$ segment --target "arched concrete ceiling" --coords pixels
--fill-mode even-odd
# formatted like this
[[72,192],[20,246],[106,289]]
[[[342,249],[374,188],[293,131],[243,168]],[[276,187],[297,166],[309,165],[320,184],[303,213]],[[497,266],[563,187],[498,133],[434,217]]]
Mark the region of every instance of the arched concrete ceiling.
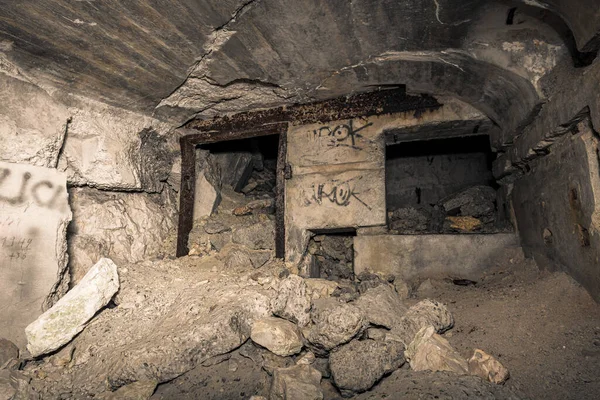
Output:
[[518,2],[481,0],[70,0],[0,0],[0,65],[11,63],[37,83],[93,98],[181,123],[194,116],[207,118],[213,115],[329,98],[356,92],[373,90],[383,85],[406,85],[409,91],[453,95],[474,105],[507,131],[513,129],[528,118],[544,96],[536,82],[566,54],[561,36],[542,22],[522,15],[517,23],[506,25],[507,15],[513,6],[532,6],[550,10],[560,15],[571,29],[579,49],[588,49],[595,44],[600,24],[597,0],[524,0]]

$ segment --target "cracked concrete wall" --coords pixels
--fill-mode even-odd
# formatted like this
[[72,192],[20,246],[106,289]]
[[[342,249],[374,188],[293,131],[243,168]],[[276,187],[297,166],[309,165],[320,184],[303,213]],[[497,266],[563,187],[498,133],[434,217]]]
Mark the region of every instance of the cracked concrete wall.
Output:
[[138,262],[147,257],[174,255],[174,244],[176,209],[176,190],[168,182],[171,174],[177,170],[175,163],[178,148],[175,135],[169,135],[169,127],[153,118],[82,98],[72,96],[67,99],[53,92],[49,92],[27,81],[19,71],[5,71],[13,74],[0,73],[0,147],[0,161],[16,162],[49,167],[53,171],[64,173],[68,185],[71,193],[70,204],[73,209],[74,219],[68,230],[69,252],[69,268],[75,284],[100,257],[110,257],[119,262]]
[[482,118],[481,114],[466,104],[454,99],[443,99],[444,105],[440,108],[419,113],[410,112],[329,122],[330,123],[290,126],[287,137],[287,162],[291,167],[291,179],[286,181],[285,198],[286,261],[302,265],[312,230],[334,230],[378,226],[384,226],[386,222],[385,159],[385,131],[396,128],[458,120]]
[[589,119],[579,124],[573,134],[566,134],[552,145],[548,155],[533,160],[529,165],[530,170],[516,181],[512,193],[512,199],[519,232],[524,249],[529,256],[533,256],[540,267],[552,270],[564,270],[582,284],[596,300],[600,302],[600,270],[597,265],[600,255],[600,168],[598,156],[599,140],[597,135],[590,126]]

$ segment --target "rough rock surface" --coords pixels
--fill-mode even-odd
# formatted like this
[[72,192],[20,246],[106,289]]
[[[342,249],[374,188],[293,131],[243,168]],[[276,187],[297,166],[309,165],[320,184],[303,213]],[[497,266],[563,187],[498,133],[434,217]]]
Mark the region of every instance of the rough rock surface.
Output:
[[496,209],[495,205],[496,195],[496,191],[491,186],[474,186],[453,195],[445,199],[440,202],[448,215],[452,215],[467,216],[489,220],[493,220]]
[[8,340],[0,338],[0,369],[1,369],[12,360],[19,358],[19,348],[15,344]]
[[444,305],[436,301],[427,299],[420,302],[409,308],[407,312],[402,319],[397,329],[394,329],[394,333],[398,335],[406,346],[412,342],[415,336],[421,329],[429,326],[433,326],[436,332],[441,333],[453,327],[454,323],[454,319],[452,315]]
[[311,300],[307,292],[306,284],[302,278],[296,275],[290,275],[282,281],[279,287],[279,292],[272,304],[274,314],[298,324],[298,326],[303,327],[307,325],[310,319]]
[[[377,386],[377,394],[382,398],[410,400],[436,399],[445,400],[469,399],[496,400],[513,400],[526,399],[527,397],[501,385],[494,385],[475,376],[461,375],[445,372],[422,372],[401,368],[382,380]],[[353,399],[362,400],[373,399],[373,393],[367,392],[356,396]]]
[[[156,189],[151,181],[161,179],[160,175],[151,179],[145,169],[149,166],[142,162],[143,145],[141,133],[146,129],[153,126],[162,131],[162,123],[149,117],[86,99],[78,102],[77,106],[69,109],[72,119],[69,125],[64,146],[58,168],[67,172],[69,183],[78,186],[84,185],[111,190],[147,189],[141,184],[145,181],[150,183],[148,189]],[[153,147],[155,157],[152,161],[157,165],[163,161],[157,156],[162,153],[160,148]]]
[[504,383],[510,376],[509,372],[497,359],[481,350],[476,349],[472,357],[468,361],[468,365],[469,373],[476,375],[492,383],[499,384]]
[[208,150],[196,149],[196,178],[194,204],[194,221],[203,217],[210,216],[217,208],[221,200],[221,189],[222,185],[221,178],[221,170],[218,165],[214,156]]
[[106,395],[107,396],[100,396],[100,400],[146,400],[150,398],[154,392],[157,386],[157,381],[147,380],[149,381],[140,381],[129,384],[120,388],[114,392]]
[[76,335],[83,330],[90,319],[110,301],[119,288],[119,279],[116,265],[109,259],[104,258],[94,265],[81,281],[53,306],[27,327],[25,331],[28,342],[27,349],[34,358],[55,350],[67,343]]
[[459,374],[467,374],[469,368],[466,360],[450,345],[448,341],[436,333],[434,326],[429,326],[421,329],[415,336],[414,340],[408,346],[405,353],[406,357],[409,362],[412,369],[416,371],[444,371],[453,372]]
[[390,222],[390,229],[401,232],[405,234],[410,233],[418,233],[427,231],[430,227],[429,221],[431,217],[424,209],[419,209],[412,207],[406,207],[405,208],[401,208],[388,213],[388,218]]
[[257,250],[264,249],[274,249],[275,245],[275,224],[273,220],[267,218],[267,219],[250,226],[244,226],[233,230],[233,234],[232,239],[234,243],[244,245],[251,249]]
[[337,282],[324,279],[314,278],[306,278],[305,281],[310,296],[313,301],[320,298],[326,298],[330,297],[339,286]]
[[253,324],[250,337],[256,343],[266,348],[272,352],[280,356],[290,356],[299,353],[303,346],[303,339],[301,334],[296,325],[286,320],[278,318],[266,318],[257,321]]
[[[237,348],[249,339],[252,325],[255,321],[272,315],[271,300],[278,294],[269,283],[261,284],[253,278],[257,271],[250,266],[238,266],[228,269],[214,255],[201,258],[191,257],[125,265],[120,268],[121,287],[114,300],[117,307],[103,310],[74,341],[75,351],[69,369],[63,369],[53,382],[34,380],[34,388],[44,398],[55,399],[58,393],[68,393],[68,397],[77,399],[101,394],[109,389],[113,390],[136,381],[154,380],[160,383],[171,380],[192,369],[211,357],[227,353]],[[281,267],[279,263],[270,263],[260,270],[265,277],[276,277]],[[44,368],[49,375],[57,370],[47,363]]]
[[321,374],[315,369],[309,365],[297,365],[289,368],[275,370],[273,376],[273,381],[270,394],[270,400],[319,400],[323,399],[323,394],[320,386]]
[[407,312],[407,308],[403,303],[392,285],[386,284],[382,284],[374,288],[371,288],[361,295],[359,299],[353,303],[362,311],[366,318],[372,325],[381,326],[391,329],[399,326],[401,322],[401,317]]
[[63,142],[68,120],[70,114],[65,106],[52,99],[48,93],[29,82],[11,77],[0,72],[0,160],[15,163],[26,163],[42,167],[54,168],[58,160],[60,150]]
[[304,330],[304,335],[307,340],[321,352],[330,350],[341,344],[346,343],[354,337],[365,328],[367,322],[365,317],[360,309],[352,304],[342,303],[335,299],[331,298],[327,299],[319,299],[314,302],[311,314],[312,324]]
[[216,162],[222,172],[222,184],[231,186],[235,192],[240,192],[245,187],[252,172],[254,159],[252,153],[248,152],[231,152],[227,153],[221,153],[215,154]]
[[397,369],[404,364],[404,346],[396,342],[382,342],[371,340],[354,340],[332,352],[330,356],[330,368],[335,384],[344,396],[348,397],[355,393],[363,392],[369,389],[385,375]]
[[141,261],[165,253],[174,254],[175,223],[176,207],[170,200],[158,195],[139,193],[105,192],[87,188],[78,188],[70,191],[75,223],[70,228],[73,234],[70,238],[70,266],[73,279],[77,282],[93,264],[103,257],[109,257],[119,264]]

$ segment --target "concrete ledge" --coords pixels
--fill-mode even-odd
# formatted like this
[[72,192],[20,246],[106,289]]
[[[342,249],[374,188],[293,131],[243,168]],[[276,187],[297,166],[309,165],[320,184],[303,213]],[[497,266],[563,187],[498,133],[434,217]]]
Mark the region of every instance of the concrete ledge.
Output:
[[355,257],[354,262],[355,273],[359,274],[364,271],[386,274],[392,274],[407,281],[411,281],[430,278],[444,278],[449,277],[476,280],[480,278],[483,272],[496,269],[509,262],[510,258],[520,255],[521,251],[518,236],[512,233],[497,234],[415,235],[387,235],[357,236],[354,240]]

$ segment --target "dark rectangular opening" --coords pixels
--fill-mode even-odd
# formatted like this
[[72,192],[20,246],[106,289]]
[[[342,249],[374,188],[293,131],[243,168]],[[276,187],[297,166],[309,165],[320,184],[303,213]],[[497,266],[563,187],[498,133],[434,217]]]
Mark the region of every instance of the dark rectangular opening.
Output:
[[308,249],[308,257],[310,257],[310,263],[309,276],[312,278],[318,278],[336,281],[345,280],[354,280],[354,258],[353,239],[356,235],[356,230],[353,228],[342,228],[338,229],[333,229],[311,230],[313,234],[309,242]]

